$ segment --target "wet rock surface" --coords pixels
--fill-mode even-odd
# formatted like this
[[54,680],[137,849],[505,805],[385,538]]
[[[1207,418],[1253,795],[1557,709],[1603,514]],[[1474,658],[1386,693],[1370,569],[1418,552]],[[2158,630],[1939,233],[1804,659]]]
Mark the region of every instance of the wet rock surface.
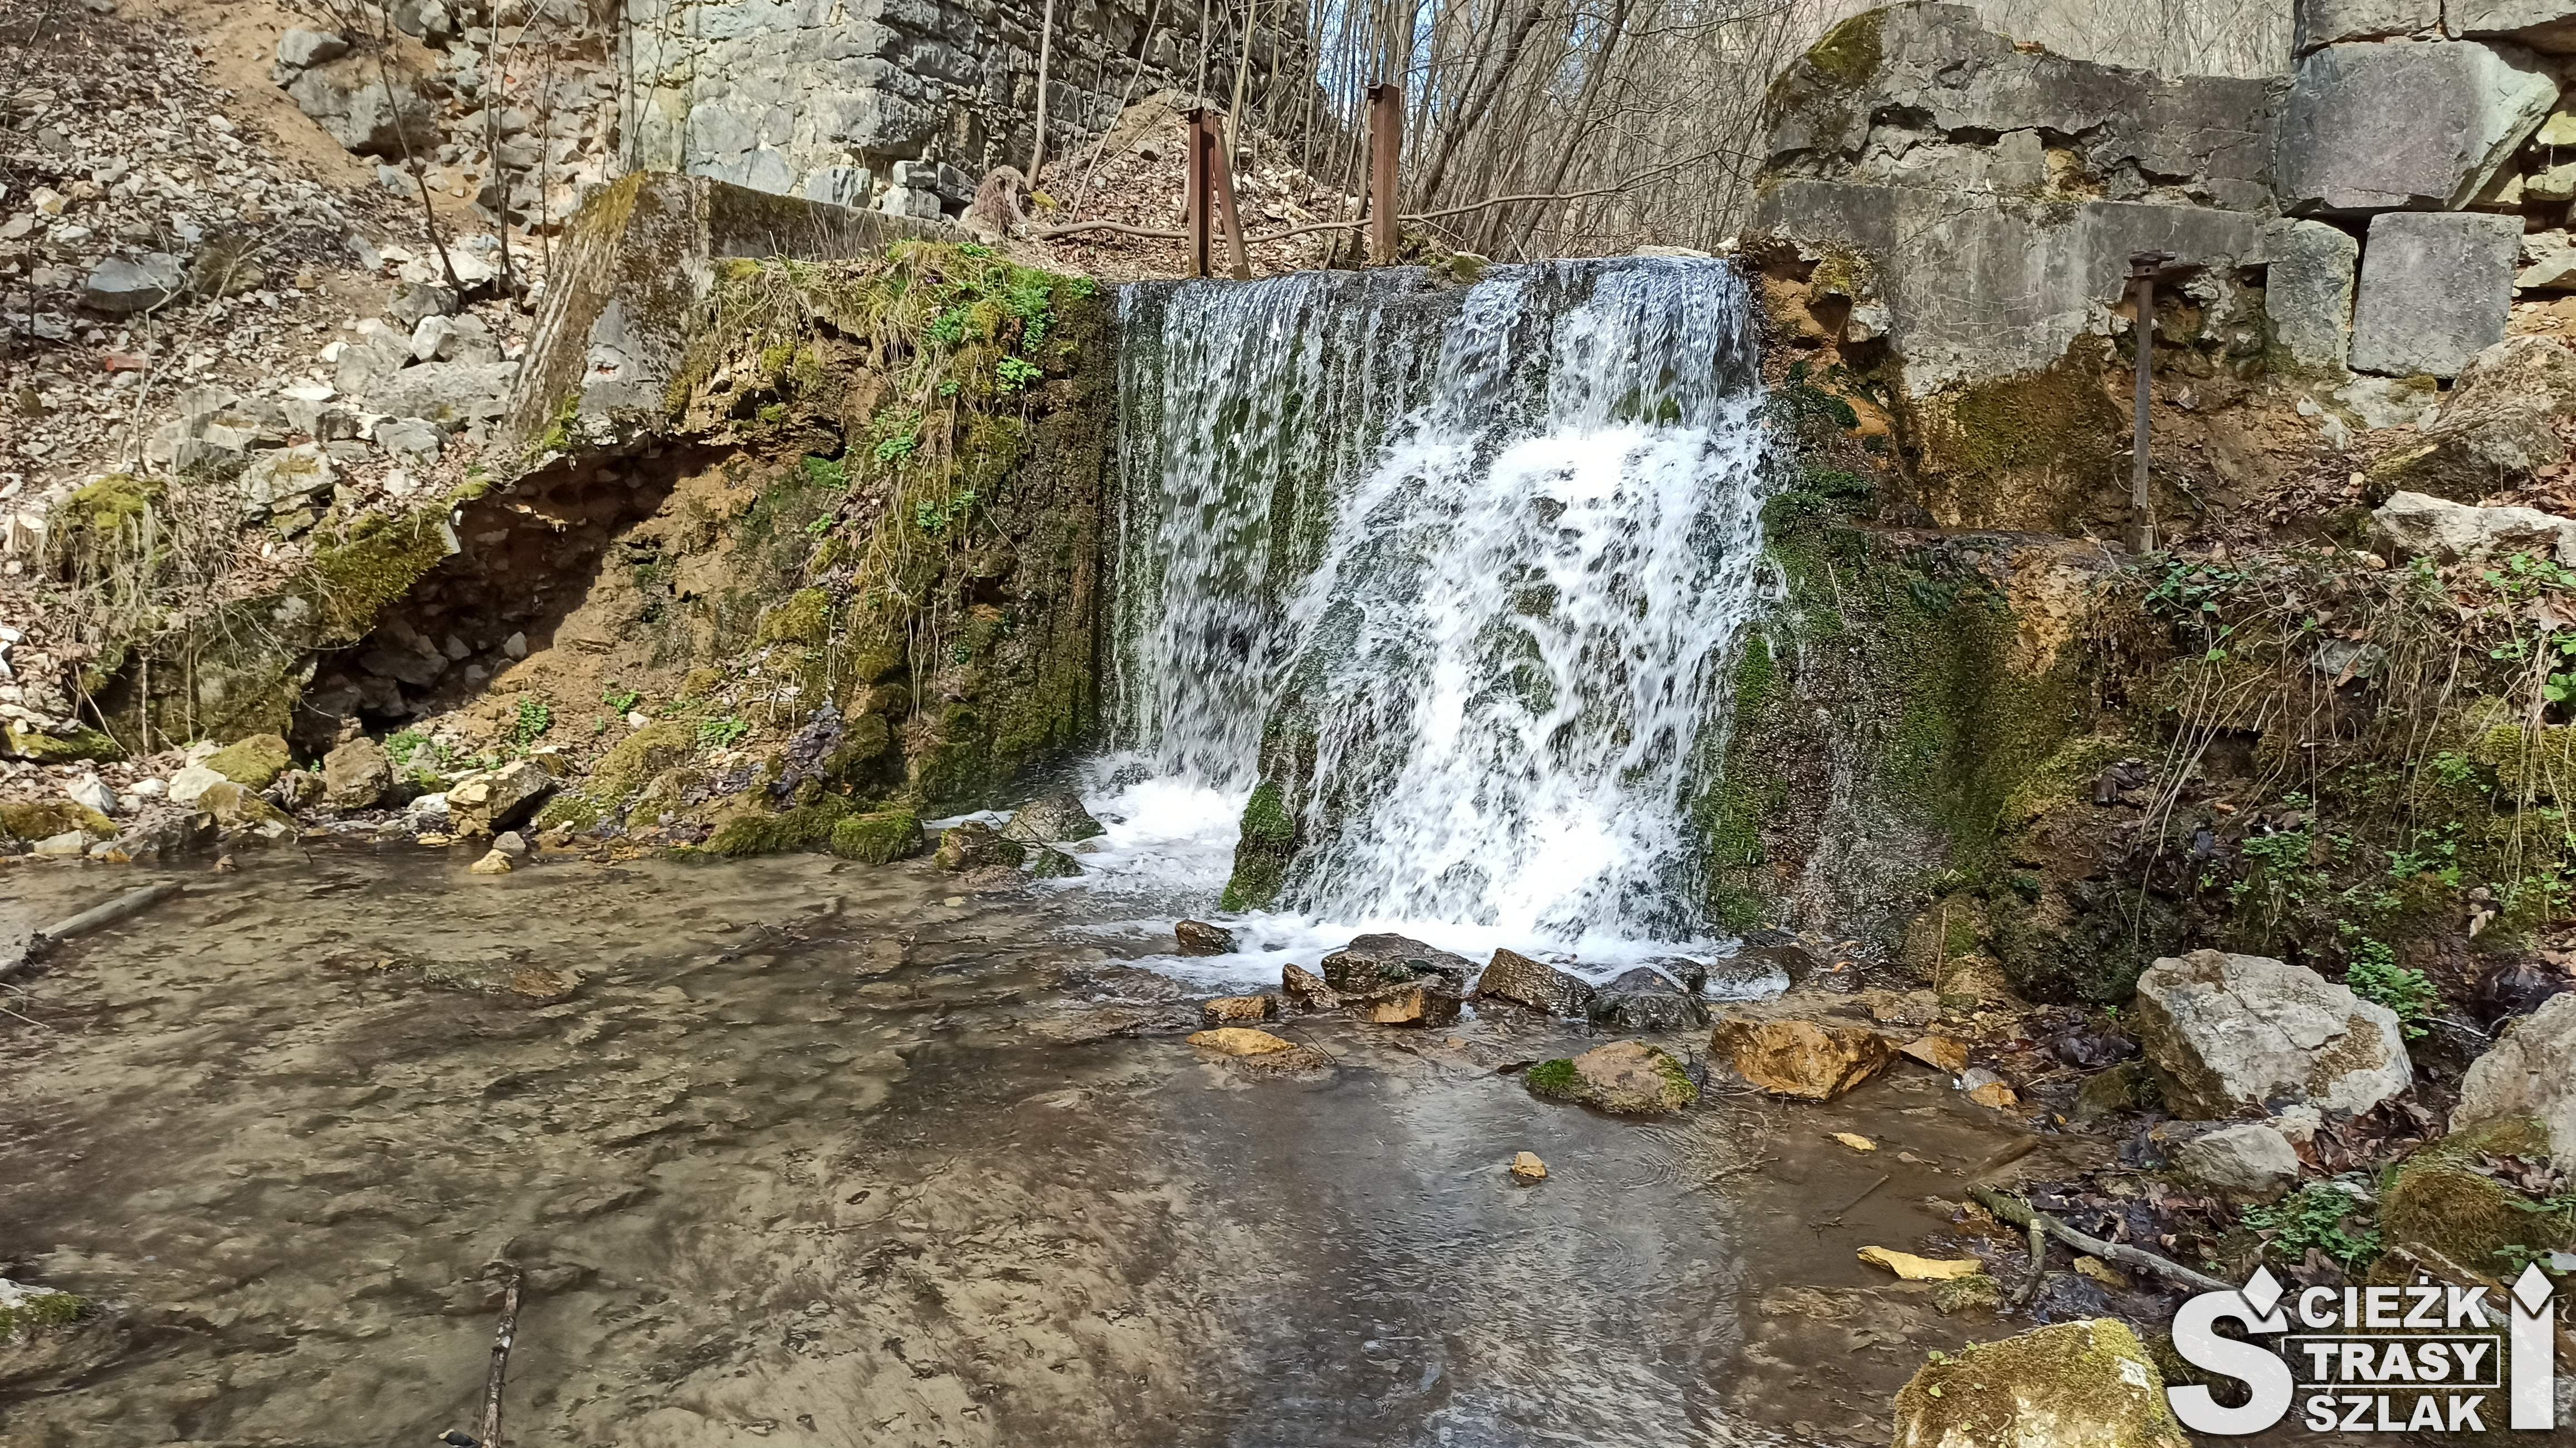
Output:
[[2180,1115],[2205,1119],[2224,1117],[2243,1107],[2299,1104],[2348,1113],[2364,1111],[2408,1088],[2414,1072],[2395,1014],[2308,969],[2269,958],[2203,950],[2159,961],[2139,979],[2135,1029],[2166,1102]]
[[[514,1437],[667,1446],[745,1436],[783,1444],[1228,1443],[1342,1443],[1723,1440],[1818,1416],[1849,1441],[1885,1441],[1882,1405],[1926,1347],[1954,1348],[1967,1328],[1873,1280],[1850,1249],[1938,1228],[1919,1198],[1948,1191],[2002,1140],[1925,1073],[1887,1079],[1825,1111],[1923,1161],[1864,1164],[1813,1133],[1716,1101],[1652,1124],[1536,1104],[1499,1066],[1585,1044],[1544,1020],[1460,1022],[1454,1038],[1313,1018],[1282,1029],[1332,1061],[1280,1072],[1200,1051],[1175,983],[1100,960],[1095,942],[1050,943],[1055,898],[966,896],[928,861],[867,868],[813,855],[745,863],[595,865],[542,850],[505,881],[465,884],[470,856],[246,855],[237,874],[192,874],[183,900],[60,952],[11,1004],[47,1028],[10,1024],[0,1117],[19,1165],[0,1185],[25,1280],[120,1304],[133,1336],[0,1392],[13,1445],[112,1448],[177,1441],[422,1442],[473,1418],[507,1259],[531,1282],[510,1377]],[[87,871],[20,865],[0,910],[62,915],[89,903]],[[1900,1173],[1821,1242],[1794,1224],[1807,1198],[1853,1199],[1884,1168]],[[568,999],[472,987],[532,970],[580,975]],[[1864,1315],[1900,1352],[1829,1351]],[[1524,1150],[1546,1161],[1546,1182],[1521,1189],[1503,1166]]]

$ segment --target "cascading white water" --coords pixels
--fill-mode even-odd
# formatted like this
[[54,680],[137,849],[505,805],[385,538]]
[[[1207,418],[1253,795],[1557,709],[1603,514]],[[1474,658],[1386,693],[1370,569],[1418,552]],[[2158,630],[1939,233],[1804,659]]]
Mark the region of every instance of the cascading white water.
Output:
[[1624,260],[1503,269],[1460,295],[1407,272],[1309,276],[1131,292],[1124,307],[1121,529],[1113,702],[1120,739],[1167,779],[1239,792],[1266,778],[1300,816],[1305,839],[1281,903],[1334,921],[1444,921],[1571,947],[1696,936],[1697,869],[1686,815],[1727,647],[1754,602],[1762,458],[1758,373],[1746,288],[1723,262]]

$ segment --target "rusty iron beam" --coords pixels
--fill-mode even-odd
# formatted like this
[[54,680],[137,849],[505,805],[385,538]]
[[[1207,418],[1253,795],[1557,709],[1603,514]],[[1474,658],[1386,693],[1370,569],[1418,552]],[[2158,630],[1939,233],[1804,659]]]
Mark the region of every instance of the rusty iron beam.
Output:
[[2150,419],[2154,332],[2155,285],[2160,272],[2174,260],[2171,252],[2142,251],[2132,254],[2129,274],[2135,297],[2135,378],[2131,507],[2138,551],[2149,554],[2157,550],[2158,541],[2150,482]]
[[1210,275],[1211,245],[1211,209],[1207,112],[1202,108],[1186,112],[1184,228],[1188,253],[1187,275],[1195,279]]

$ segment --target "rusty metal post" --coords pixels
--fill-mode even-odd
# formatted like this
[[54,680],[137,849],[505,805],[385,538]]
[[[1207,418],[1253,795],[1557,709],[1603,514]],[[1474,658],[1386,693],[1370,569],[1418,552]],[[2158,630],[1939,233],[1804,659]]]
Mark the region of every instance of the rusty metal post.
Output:
[[2154,343],[2154,292],[2158,273],[2173,259],[2171,252],[2143,251],[2132,254],[2130,276],[2135,298],[2135,379],[2131,510],[2137,532],[2136,545],[2141,554],[2157,551],[2157,535],[2150,485],[2150,420],[2152,363]]
[[1403,116],[1403,89],[1398,83],[1388,82],[1371,85],[1366,93],[1370,111],[1370,260],[1375,265],[1394,265],[1397,259],[1401,233],[1398,226],[1398,165],[1401,151]]
[[[1230,274],[1239,281],[1251,278],[1245,234],[1237,211],[1222,115],[1210,109],[1192,110],[1194,155],[1204,157],[1203,184],[1215,224],[1223,229],[1228,251]],[[1192,233],[1207,252],[1202,258],[1212,271],[1213,238],[1205,226]]]
[[1187,275],[1195,279],[1209,276],[1211,255],[1210,152],[1205,109],[1194,109],[1186,113],[1184,224],[1188,254]]

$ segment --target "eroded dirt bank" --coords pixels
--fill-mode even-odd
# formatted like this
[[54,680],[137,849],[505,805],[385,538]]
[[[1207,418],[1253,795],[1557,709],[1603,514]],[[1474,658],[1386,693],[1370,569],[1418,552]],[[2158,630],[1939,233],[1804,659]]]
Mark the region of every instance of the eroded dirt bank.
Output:
[[[868,871],[814,856],[720,865],[580,864],[478,880],[455,861],[347,853],[253,859],[240,874],[188,876],[188,894],[140,922],[69,948],[10,1006],[0,1136],[15,1167],[0,1186],[9,1274],[117,1304],[59,1347],[55,1367],[0,1388],[13,1445],[416,1443],[475,1420],[506,1262],[528,1283],[508,1402],[514,1443],[1349,1443],[1885,1440],[1884,1403],[1927,1351],[1975,1334],[1852,1255],[1943,1230],[1942,1200],[2014,1138],[1928,1072],[1892,1075],[1825,1107],[1722,1095],[1663,1126],[1533,1100],[1509,1068],[1567,1048],[1557,1027],[1491,1017],[1425,1033],[1310,1019],[1286,1028],[1334,1063],[1302,1075],[1259,1074],[1192,1049],[1186,988],[1079,941],[1084,895],[966,894],[922,863]],[[8,911],[50,917],[96,893],[95,872],[20,871]],[[1504,1167],[1519,1149],[1547,1160],[1546,1182],[1516,1187]],[[1884,1148],[1864,1157],[1829,1132],[1863,1132]]]

